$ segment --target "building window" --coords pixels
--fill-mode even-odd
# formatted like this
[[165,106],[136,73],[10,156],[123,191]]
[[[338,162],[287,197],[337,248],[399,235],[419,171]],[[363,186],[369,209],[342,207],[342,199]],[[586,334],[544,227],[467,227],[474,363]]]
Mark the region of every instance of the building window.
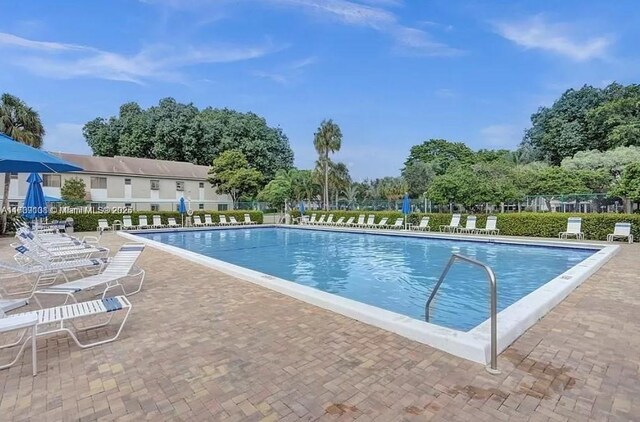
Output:
[[18,202],[10,201],[9,204],[9,208],[14,209],[16,209],[17,208],[19,204]]
[[228,204],[218,204],[217,209],[218,207],[218,211],[228,211]]
[[184,181],[176,181],[176,191],[184,191],[185,183]]
[[159,211],[160,209],[159,204],[151,204],[150,206],[150,210],[153,211]]
[[200,203],[198,206],[199,210],[204,210],[204,204]]
[[107,205],[106,203],[91,203],[91,208],[93,212],[101,211],[105,209],[106,209]]
[[160,190],[160,181],[158,180],[150,180],[150,189],[153,190]]
[[18,173],[12,173],[14,172],[10,173],[10,177],[13,181],[13,179],[18,179]]
[[125,178],[124,180],[124,184],[127,185],[131,185],[131,178]]
[[199,188],[204,188],[204,182],[199,182]]
[[107,178],[105,177],[91,177],[90,186],[91,189],[106,189],[107,187]]
[[44,174],[43,177],[43,187],[61,187],[61,176],[58,174]]

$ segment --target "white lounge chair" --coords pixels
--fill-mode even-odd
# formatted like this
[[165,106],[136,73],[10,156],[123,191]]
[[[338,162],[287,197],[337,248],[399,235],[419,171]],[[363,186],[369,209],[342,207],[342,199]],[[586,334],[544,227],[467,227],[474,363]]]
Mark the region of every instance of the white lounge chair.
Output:
[[[123,245],[111,260],[106,264],[105,269],[101,273],[35,291],[34,296],[37,300],[37,294],[59,294],[66,295],[65,305],[68,299],[76,301],[75,294],[80,292],[94,289],[100,287],[104,287],[102,294],[103,299],[109,290],[116,288],[120,288],[125,297],[139,292],[142,288],[145,276],[145,271],[135,265],[145,246],[144,244],[136,243],[129,243]],[[139,278],[138,288],[130,292],[126,291],[121,281],[127,278]]]
[[219,224],[222,226],[227,226],[232,224],[226,219],[226,215],[221,214],[220,216],[219,214]]
[[403,229],[404,227],[404,218],[397,218],[394,224],[386,226],[390,229]]
[[[205,220],[204,223],[205,226],[214,226],[217,224],[213,222],[212,217],[210,214],[205,214],[204,217]],[[219,221],[221,221],[220,224],[222,224],[222,219]]]
[[358,218],[357,222],[356,222],[351,225],[358,227],[365,227],[366,225],[365,220],[365,216],[364,214],[360,214],[358,217]]
[[414,225],[410,226],[411,231],[412,230],[421,231],[430,231],[429,220],[430,222],[430,217],[426,216],[422,217],[418,225]]
[[334,216],[333,214],[329,214],[329,215],[324,223],[324,225],[333,225],[333,220]]
[[257,224],[257,222],[252,220],[250,214],[244,214],[244,224],[249,225],[253,225]]
[[[33,251],[50,260],[71,260],[84,258],[97,257],[106,257],[109,253],[109,249],[95,245],[80,242],[63,244],[57,243],[50,243],[48,244],[42,243],[38,237],[31,234],[25,235],[16,236],[24,246],[28,246]],[[14,248],[19,245],[15,243],[10,245]]]
[[340,226],[344,225],[344,223],[345,217],[341,217],[332,225],[336,226]]
[[[1,370],[12,366],[18,361],[25,349],[27,344],[31,343],[32,349],[33,368],[34,376],[37,372],[35,346],[35,337],[49,335],[64,332],[68,333],[77,345],[82,348],[87,348],[107,343],[115,340],[119,337],[131,311],[132,306],[126,297],[120,296],[107,298],[49,308],[11,315],[7,315],[0,311],[0,331],[17,330],[24,330],[16,342],[0,345],[0,349],[7,349],[18,348],[15,358],[7,364],[0,366]],[[104,327],[111,323],[113,316],[121,312],[124,316],[115,334],[110,337],[87,343],[81,342],[76,335],[75,331],[84,331]],[[104,316],[108,317],[106,322],[92,325],[73,330],[67,327],[74,328],[78,321],[96,317],[97,316]],[[33,323],[34,316],[37,321],[34,327]],[[31,331],[30,335],[26,334]]]
[[355,217],[351,216],[353,217],[349,217],[342,225],[347,227],[355,225],[354,224]]
[[142,215],[138,217],[138,221],[139,223],[137,227],[139,229],[146,229],[150,227],[149,223],[148,225],[147,217],[146,215]]
[[567,224],[567,228],[565,232],[559,232],[559,239],[566,239],[570,236],[574,236],[578,240],[584,239],[584,234],[581,230],[581,226],[582,218],[580,217],[569,217]]
[[167,221],[168,221],[167,227],[172,228],[178,228],[182,226],[178,224],[177,225],[176,219],[173,217],[168,217]]
[[155,228],[161,228],[165,227],[165,224],[162,223],[162,220],[160,215],[154,215],[152,216],[153,224],[152,226]]
[[460,224],[461,215],[459,214],[453,214],[449,225],[441,225],[440,228],[440,232],[454,232],[459,228]]
[[498,235],[499,233],[499,229],[497,229],[497,217],[495,216],[488,216],[486,222],[485,228],[476,228],[476,233],[481,233],[491,235]]
[[229,221],[230,225],[240,225],[241,223],[236,220],[235,216],[229,216]]
[[365,224],[365,227],[372,228],[375,226],[375,216],[374,214],[370,214],[369,216],[368,214],[367,220]]
[[193,225],[196,227],[201,227],[205,226],[205,223],[202,222],[200,215],[193,215]]
[[323,225],[325,220],[326,216],[327,215],[323,214],[315,221],[314,225]]
[[108,219],[100,219],[99,218],[98,223],[97,231],[101,233],[101,232],[111,230],[112,227],[109,224],[107,220]]
[[134,229],[135,227],[132,222],[132,220],[131,215],[123,215],[122,220],[122,228],[123,230],[127,230]]
[[612,242],[616,239],[626,239],[629,243],[633,243],[634,236],[631,233],[631,223],[625,222],[616,223],[614,229],[614,233],[608,234],[607,239],[608,242]]
[[476,227],[477,217],[472,215],[468,216],[467,215],[466,223],[465,227],[460,227],[456,230],[460,233],[473,233],[476,231]]
[[388,217],[383,217],[378,223],[373,225],[373,228],[377,228],[382,229],[387,227],[387,223],[389,219]]
[[314,225],[316,221],[316,216],[318,216],[314,213],[315,214],[312,214],[310,218],[305,224]]

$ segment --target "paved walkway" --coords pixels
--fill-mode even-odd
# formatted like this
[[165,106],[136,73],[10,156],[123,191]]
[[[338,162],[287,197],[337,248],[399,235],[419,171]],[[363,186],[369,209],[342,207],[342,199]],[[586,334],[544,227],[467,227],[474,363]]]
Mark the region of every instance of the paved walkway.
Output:
[[[119,341],[83,351],[63,336],[38,340],[39,374],[32,378],[29,355],[12,369],[0,371],[0,420],[183,420],[196,421],[393,420],[489,421],[512,420],[535,421],[640,420],[640,245],[624,246],[619,254],[498,357],[503,374],[491,377],[482,366],[212,270],[148,247],[139,262],[148,272],[143,292],[130,298],[135,308]],[[110,233],[102,242],[114,249],[124,240]],[[6,251],[10,239],[1,239],[0,250]]]

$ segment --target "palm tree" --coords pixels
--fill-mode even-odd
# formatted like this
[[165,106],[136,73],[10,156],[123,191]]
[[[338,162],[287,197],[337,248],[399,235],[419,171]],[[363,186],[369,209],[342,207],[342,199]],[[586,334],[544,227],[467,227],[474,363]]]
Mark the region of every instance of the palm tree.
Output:
[[340,150],[342,139],[342,134],[339,126],[330,119],[323,121],[314,136],[314,146],[319,156],[318,163],[322,169],[324,177],[323,187],[324,191],[323,199],[324,203],[324,209],[328,211],[329,205],[329,167],[330,163],[329,158],[330,154]]
[[356,203],[360,194],[360,188],[358,184],[356,183],[352,183],[354,184],[350,184],[344,191],[343,194],[346,200],[347,200],[348,206],[349,208],[353,208],[353,207]]
[[335,198],[337,207],[338,198],[339,194],[350,186],[351,182],[351,177],[350,177],[347,165],[343,163],[337,163],[329,162],[329,185]]
[[[0,97],[0,132],[4,133],[17,141],[36,148],[41,148],[45,132],[38,113],[17,97],[6,93]],[[11,178],[9,173],[5,173],[4,192],[2,206],[3,210],[7,211],[8,205],[8,198]],[[7,225],[6,223],[7,215],[5,211],[2,214],[2,233],[6,232]]]

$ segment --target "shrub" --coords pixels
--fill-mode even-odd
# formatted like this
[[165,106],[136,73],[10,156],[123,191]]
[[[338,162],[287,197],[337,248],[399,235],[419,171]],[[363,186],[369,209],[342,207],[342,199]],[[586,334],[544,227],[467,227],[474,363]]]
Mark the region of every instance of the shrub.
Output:
[[[513,236],[546,237],[556,238],[559,232],[565,231],[568,217],[582,217],[582,229],[585,234],[585,238],[591,240],[606,240],[608,234],[613,232],[615,222],[632,222],[632,233],[635,240],[640,240],[640,215],[634,214],[619,214],[539,213],[524,213],[511,213],[497,214],[497,226],[500,230],[500,235]],[[376,224],[382,217],[389,217],[389,221],[392,222],[403,215],[399,212],[343,211],[309,211],[304,214],[334,214],[334,220],[340,217],[348,218],[352,216],[356,218],[361,214],[369,215],[374,213]],[[437,213],[416,213],[408,215],[408,223],[417,225],[423,216],[429,216],[431,229],[437,231],[440,225],[449,225],[451,218],[451,214]],[[477,214],[477,227],[485,227],[487,215]],[[461,226],[465,225],[466,215],[462,215]],[[296,211],[291,214],[295,217],[299,217],[300,213]]]
[[[89,214],[59,213],[49,214],[49,221],[56,220],[63,221],[68,217],[74,218],[74,231],[93,231],[97,229],[99,219],[107,219],[110,226],[116,220],[122,221],[123,213],[95,213]],[[195,211],[193,215],[200,215],[202,219],[205,214],[211,215],[214,222],[219,222],[219,215],[233,216],[240,221],[244,221],[244,214],[249,214],[252,220],[262,224],[263,220],[263,216],[262,212],[256,211],[227,211],[223,212],[213,211],[200,211]],[[169,217],[175,217],[177,222],[180,223],[181,214],[176,211],[150,211],[146,212],[138,211],[127,214],[132,216],[134,224],[138,222],[138,216],[143,215],[147,215],[149,223],[152,223],[152,215],[160,215],[164,225]]]

